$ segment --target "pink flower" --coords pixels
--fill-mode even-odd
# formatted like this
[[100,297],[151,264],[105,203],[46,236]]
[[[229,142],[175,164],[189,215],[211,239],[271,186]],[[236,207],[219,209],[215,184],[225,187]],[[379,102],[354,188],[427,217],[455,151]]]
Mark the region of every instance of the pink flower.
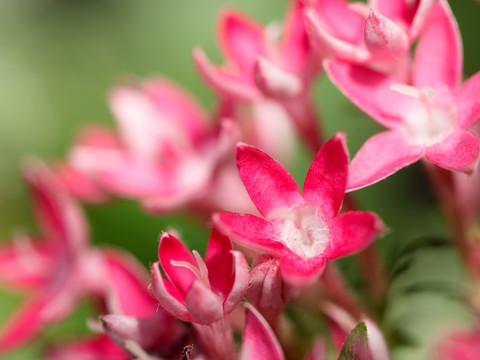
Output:
[[450,170],[471,171],[478,156],[479,148],[478,138],[466,129],[476,121],[480,114],[480,102],[478,98],[478,92],[480,88],[480,72],[475,75],[460,86],[462,67],[461,46],[460,37],[456,23],[446,2],[442,0],[436,4],[417,46],[412,71],[411,84],[403,82],[396,77],[387,75],[356,65],[340,61],[329,61],[325,63],[326,70],[334,83],[359,107],[390,130],[374,136],[365,143],[352,160],[347,190],[351,191],[379,181],[400,169],[418,160],[423,157],[437,165]]
[[95,282],[87,281],[84,276],[85,265],[96,266],[100,260],[98,254],[87,252],[88,230],[80,210],[68,195],[60,182],[43,164],[30,162],[24,169],[24,175],[31,189],[32,204],[42,235],[38,240],[25,235],[14,237],[12,242],[3,244],[0,248],[0,281],[5,285],[29,290],[32,294],[27,301],[16,310],[2,330],[0,338],[0,351],[3,352],[21,345],[30,339],[42,329],[44,324],[62,319],[72,311],[79,293],[84,289],[95,292],[97,290]]
[[281,258],[280,271],[285,281],[294,286],[300,286],[315,281],[321,273],[327,260],[350,254],[368,246],[384,229],[382,222],[375,214],[368,212],[350,211],[338,215],[344,195],[348,173],[348,158],[344,133],[338,133],[321,148],[312,164],[305,179],[303,196],[294,180],[282,166],[263,152],[253,147],[243,144],[237,145],[237,163],[240,175],[250,196],[263,218],[251,215],[241,215],[230,213],[214,213],[213,220],[216,226],[239,244]]
[[436,0],[419,0],[415,1],[397,0],[376,0],[370,1],[366,4],[358,3],[351,3],[341,0],[315,0],[305,12],[306,27],[310,38],[315,48],[323,55],[330,55],[336,58],[355,63],[366,64],[380,71],[404,76],[408,74],[409,56],[408,52],[411,45],[422,29],[430,11]]
[[196,49],[193,54],[195,63],[201,76],[223,98],[238,104],[247,103],[255,105],[269,99],[274,100],[284,108],[300,133],[316,152],[320,146],[320,138],[315,111],[309,93],[312,80],[320,68],[320,60],[312,53],[303,23],[302,11],[305,5],[302,0],[295,0],[292,4],[282,29],[282,34],[274,26],[264,27],[236,11],[229,10],[222,13],[219,23],[219,41],[227,63],[221,67],[213,66],[201,49]]
[[[110,97],[110,103],[118,125],[118,135],[107,129],[93,128],[86,131],[71,151],[70,162],[73,167],[87,174],[99,183],[100,187],[118,195],[138,199],[147,210],[154,212],[164,212],[186,208],[198,210],[250,208],[247,195],[242,192],[241,185],[230,158],[234,143],[237,138],[236,129],[231,121],[225,119],[218,125],[210,124],[203,110],[191,96],[182,89],[163,79],[157,79],[134,87],[122,86],[115,88]],[[237,195],[225,199],[228,193]]]
[[[216,67],[210,63],[201,49],[195,49],[194,54],[194,59],[200,73],[210,86],[217,91],[224,97],[244,101],[256,101],[262,97],[262,91],[275,98],[287,98],[295,95],[302,91],[303,83],[311,80],[312,75],[318,70],[319,63],[315,65],[316,60],[311,56],[309,44],[303,24],[302,11],[304,6],[302,1],[294,1],[287,18],[281,42],[278,45],[274,27],[264,28],[259,24],[237,11],[231,10],[224,11],[221,15],[219,22],[219,41],[227,62],[224,67]],[[256,76],[260,85],[260,90],[255,83]]]
[[[28,300],[18,308],[5,325],[0,336],[0,352],[11,350],[30,340],[48,324],[66,318],[74,309],[79,299],[85,296],[92,296],[102,308],[108,302],[117,312],[139,317],[152,317],[156,312],[156,303],[147,291],[147,277],[143,268],[131,257],[117,250],[99,250],[90,246],[87,225],[81,211],[57,176],[42,163],[31,162],[24,167],[24,175],[30,187],[35,214],[42,234],[39,239],[33,239],[27,236],[15,237],[13,241],[0,247],[0,281],[7,286],[29,290]],[[172,324],[170,334],[174,334],[177,328]],[[167,315],[163,314],[163,318],[167,321]],[[174,320],[169,316],[170,322]]]
[[61,345],[57,344],[48,351],[47,358],[51,360],[76,359],[130,359],[132,354],[136,356],[145,353],[154,353],[176,351],[181,344],[176,342],[185,334],[179,324],[173,317],[158,306],[155,300],[148,291],[148,272],[132,256],[116,251],[109,250],[103,252],[105,268],[105,276],[103,280],[108,289],[103,301],[107,303],[106,309],[103,310],[109,314],[99,317],[105,333],[92,336]]
[[[167,233],[162,233],[158,251],[159,261],[153,264],[151,268],[153,291],[161,306],[178,319],[203,325],[208,325],[220,320],[230,313],[239,303],[247,290],[248,282],[248,266],[241,252],[234,251],[229,240],[217,231],[213,229],[208,245],[204,261],[197,251],[193,251],[193,256],[177,238]],[[163,270],[165,278],[160,271],[159,263]]]

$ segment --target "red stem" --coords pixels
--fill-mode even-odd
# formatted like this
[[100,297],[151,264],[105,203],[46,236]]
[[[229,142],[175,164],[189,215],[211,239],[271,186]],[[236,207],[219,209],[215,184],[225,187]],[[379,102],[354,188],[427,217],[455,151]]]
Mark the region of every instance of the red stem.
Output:
[[460,204],[452,172],[448,170],[439,167],[429,162],[424,162],[426,168],[431,182],[444,211],[450,226],[455,244],[470,270],[474,269],[473,249],[472,245],[467,234],[469,224],[467,215],[464,208]]
[[349,288],[340,272],[332,262],[328,262],[321,279],[325,286],[325,290],[329,297],[338,305],[348,311],[351,315],[357,319],[361,318],[362,314],[366,314],[363,307],[356,298]]

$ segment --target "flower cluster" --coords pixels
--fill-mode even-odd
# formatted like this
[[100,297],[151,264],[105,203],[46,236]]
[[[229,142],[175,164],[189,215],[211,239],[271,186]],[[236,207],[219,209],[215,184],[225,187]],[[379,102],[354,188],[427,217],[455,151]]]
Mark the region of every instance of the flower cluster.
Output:
[[[480,118],[480,72],[462,82],[461,36],[447,0],[374,0],[352,3],[345,0],[291,0],[282,27],[264,26],[235,9],[224,10],[219,17],[219,41],[225,64],[215,66],[200,47],[193,50],[193,61],[202,79],[217,94],[217,109],[209,115],[185,89],[162,77],[114,87],[108,99],[116,124],[116,130],[96,125],[83,129],[62,164],[52,168],[40,161],[30,161],[23,166],[23,175],[31,191],[32,206],[41,234],[37,238],[20,233],[0,246],[0,280],[4,286],[26,290],[28,295],[0,331],[0,353],[15,350],[33,339],[51,324],[69,317],[82,297],[90,299],[98,309],[99,320],[91,321],[92,336],[61,344],[53,344],[46,353],[47,359],[182,359],[243,360],[301,358],[308,359],[356,359],[389,360],[389,349],[373,310],[355,296],[333,260],[353,254],[370,263],[365,282],[385,282],[381,260],[371,244],[385,233],[386,226],[377,214],[357,208],[350,192],[376,183],[423,158],[452,228],[452,232],[475,286],[480,278],[480,250],[469,238],[480,199],[469,195],[464,174],[475,174],[479,153],[479,135],[469,128]],[[204,222],[211,232],[204,256],[187,248],[175,230],[160,231],[158,255],[153,257],[149,273],[124,250],[99,248],[90,243],[88,225],[79,204],[113,201],[116,196],[136,200],[145,211],[159,216],[184,211]],[[315,106],[311,88],[323,71],[353,104],[388,129],[368,139],[350,161],[345,131],[326,139]],[[442,359],[479,358],[478,333],[459,332],[435,350]],[[292,162],[296,137],[306,145],[313,158],[301,189],[282,164]],[[310,331],[300,347],[293,318],[300,309],[325,324],[323,331]]]

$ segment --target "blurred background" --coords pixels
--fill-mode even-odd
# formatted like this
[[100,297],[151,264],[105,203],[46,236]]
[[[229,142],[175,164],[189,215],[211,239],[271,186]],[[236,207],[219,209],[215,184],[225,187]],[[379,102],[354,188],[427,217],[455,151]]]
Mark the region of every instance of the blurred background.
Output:
[[[36,228],[29,206],[27,193],[19,171],[19,164],[27,157],[34,156],[49,161],[64,158],[78,130],[87,123],[114,124],[106,100],[107,93],[113,85],[132,77],[143,79],[157,75],[165,75],[188,89],[208,110],[213,107],[216,98],[201,81],[192,64],[191,53],[194,46],[201,45],[214,62],[222,62],[217,46],[216,17],[221,8],[229,6],[237,7],[264,24],[282,19],[287,5],[287,0],[188,1],[156,0],[130,1],[106,0],[1,0],[0,8],[0,239],[7,239],[18,229],[36,233]],[[450,246],[448,230],[421,168],[418,164],[405,169],[383,182],[355,194],[362,208],[378,212],[389,228],[388,234],[377,243],[392,280],[387,304],[381,322],[392,346],[394,359],[423,359],[437,330],[454,323],[467,324],[472,316],[462,302],[465,289],[462,270],[455,251]],[[155,217],[143,214],[136,203],[122,200],[105,205],[84,207],[90,222],[93,243],[110,244],[128,249],[146,265],[156,259],[158,233],[168,227],[176,227],[191,247],[203,249],[209,232],[204,225],[184,215],[164,217]],[[328,137],[340,130],[346,131],[350,151],[353,155],[363,142],[381,128],[350,104],[332,85],[326,77],[319,77],[315,87],[315,98]],[[451,0],[450,4],[457,18],[463,38],[465,62],[464,75],[468,77],[480,69],[480,48],[477,43],[480,32],[480,4],[472,0]],[[32,346],[10,355],[4,359],[41,359],[41,350],[45,343],[65,339],[86,332],[85,317],[91,313],[86,303],[73,318],[51,329]],[[0,325],[20,301],[21,295],[0,290]],[[289,168],[301,183],[311,160],[299,145],[298,160]],[[355,271],[357,264],[353,259],[343,259],[340,264],[352,285],[361,290],[362,284]]]

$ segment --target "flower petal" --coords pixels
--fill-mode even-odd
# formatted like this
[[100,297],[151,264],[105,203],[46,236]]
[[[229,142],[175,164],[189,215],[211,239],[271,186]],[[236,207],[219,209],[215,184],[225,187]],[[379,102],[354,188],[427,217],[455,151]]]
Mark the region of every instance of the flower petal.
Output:
[[203,325],[208,325],[220,319],[224,316],[223,312],[222,299],[201,281],[197,279],[194,281],[187,294],[185,300],[186,307],[191,317],[193,322]]
[[235,64],[246,74],[252,74],[253,66],[258,55],[264,53],[264,40],[262,27],[249,18],[237,11],[227,10],[221,15],[219,28],[220,44],[225,54],[230,61]]
[[385,228],[383,222],[379,219],[377,215],[371,212],[348,211],[333,219],[330,228],[330,233],[331,237],[329,245],[324,254],[329,259],[333,259],[354,253],[360,251],[366,247],[382,233]]
[[347,187],[347,191],[352,191],[375,183],[385,178],[399,170],[417,161],[422,157],[424,152],[423,147],[406,142],[403,134],[399,131],[392,130],[380,133],[368,139],[355,156],[350,164],[349,177]]
[[[188,139],[196,140],[209,130],[210,126],[207,115],[198,101],[188,92],[183,88],[168,80],[163,78],[156,78],[143,84],[142,89],[145,97],[149,99],[158,114],[157,121],[162,121],[174,122],[183,133],[188,135]],[[172,136],[179,134],[176,133],[172,134],[168,132],[168,128],[162,127],[163,131]]]
[[399,82],[395,77],[386,75],[364,67],[345,62],[332,60],[324,62],[324,67],[332,82],[356,105],[363,111],[372,117],[381,124],[388,128],[394,127],[401,123],[404,115],[404,109],[415,101],[414,99],[391,90],[390,86]]
[[48,248],[43,244],[34,243],[30,238],[21,238],[13,238],[13,244],[5,243],[0,246],[0,283],[4,284],[10,287],[36,289],[44,287],[51,277],[52,266],[56,260],[52,255]]
[[230,290],[233,281],[234,275],[233,271],[234,267],[233,261],[234,261],[233,257],[231,253],[233,249],[232,245],[229,239],[215,228],[214,228],[210,236],[205,256],[205,263],[208,269],[208,278],[213,291],[220,294],[225,298]]
[[428,22],[430,13],[432,9],[437,2],[437,0],[417,0],[418,5],[416,6],[415,12],[411,21],[409,32],[410,39],[416,39],[423,30],[425,26]]
[[323,21],[325,27],[333,32],[334,36],[353,44],[358,44],[362,43],[363,39],[362,37],[365,24],[365,19],[358,13],[350,9],[347,1],[341,0],[317,0],[315,3],[315,9]]
[[50,360],[100,360],[98,359],[107,360],[125,360],[130,359],[130,356],[116,345],[108,336],[103,334],[101,335],[77,341],[50,349],[47,353],[46,358]]
[[173,341],[181,335],[181,330],[176,321],[162,309],[159,309],[160,316],[152,316],[148,318],[141,318],[133,317],[117,314],[110,314],[101,316],[100,320],[105,331],[112,340],[127,351],[124,346],[126,340],[133,340],[145,350],[158,350]]
[[438,0],[418,0],[409,2],[404,0],[370,0],[369,3],[370,7],[374,9],[383,15],[393,20],[399,24],[404,24],[407,30],[410,40],[413,41],[420,33],[423,29],[427,21],[430,11],[437,1]]
[[288,11],[287,19],[285,20],[283,40],[280,50],[282,65],[284,68],[294,72],[305,71],[307,64],[311,57],[311,51],[308,37],[305,29],[303,13],[305,6],[304,2],[300,1],[294,1],[290,3],[290,7]]
[[458,123],[460,127],[465,128],[470,126],[477,121],[480,117],[480,72],[478,72],[468,79],[462,86],[459,91],[456,95],[456,102],[458,114]]
[[76,251],[87,243],[88,235],[88,228],[84,217],[80,209],[69,195],[66,189],[55,174],[42,162],[34,160],[30,160],[23,165],[23,173],[30,187],[33,205],[37,220],[39,224],[43,229],[46,239],[56,244],[55,248],[60,252],[67,251]]
[[462,49],[460,35],[456,21],[446,1],[441,0],[435,6],[430,14],[427,24],[416,48],[414,65],[412,71],[412,82],[415,87],[421,88],[425,86],[429,86],[438,91],[456,91],[461,79],[462,69]]
[[178,139],[189,138],[185,141],[196,141],[208,128],[208,123],[202,109],[189,94],[179,87],[164,79],[156,79],[143,84],[137,88],[129,86],[121,86],[114,88],[110,95],[110,105],[115,116],[123,142],[131,152],[137,156],[154,160],[158,157],[158,152],[162,150],[162,144],[173,138]]
[[296,182],[283,166],[262,151],[254,147],[241,143],[237,144],[237,164],[240,176],[254,204],[262,215],[267,216],[269,212],[277,209],[294,207],[303,202],[302,196]]
[[398,58],[406,52],[410,46],[407,34],[397,25],[393,21],[379,13],[378,13],[371,9],[365,25],[365,44],[375,60],[392,60]]
[[327,354],[327,347],[325,343],[325,339],[324,338],[319,336],[315,338],[312,347],[308,353],[307,353],[303,359],[304,360],[324,360],[328,359]]
[[243,360],[261,360],[266,359],[277,360],[281,360],[285,359],[281,347],[272,330],[266,321],[254,307],[246,303],[246,322],[243,335],[240,359]]
[[244,256],[241,252],[235,251],[232,252],[234,259],[234,276],[233,283],[227,298],[224,301],[223,306],[224,314],[228,314],[233,311],[243,298],[247,290],[249,283],[249,268]]
[[283,70],[267,59],[261,56],[259,56],[256,62],[254,70],[254,76],[255,82],[265,95],[279,99],[290,98],[299,94],[302,89],[302,84],[300,78],[289,72]]
[[249,285],[247,295],[249,300],[260,312],[265,319],[271,324],[275,324],[277,317],[283,308],[285,304],[289,299],[288,287],[283,281],[280,274],[280,258],[267,255],[257,255],[254,260],[253,268],[250,274]]
[[369,59],[369,54],[366,49],[350,42],[337,37],[330,32],[323,23],[319,15],[312,9],[307,9],[305,12],[305,26],[312,45],[321,56],[328,55],[332,55],[335,57],[346,60],[356,62],[363,62]]
[[23,345],[29,341],[40,332],[45,324],[42,314],[45,307],[51,299],[51,294],[47,295],[43,294],[42,295],[34,297],[29,301],[25,303],[15,310],[14,314],[3,324],[0,336],[0,354],[13,350]]
[[393,20],[402,17],[406,10],[407,1],[403,0],[368,0],[368,4],[370,8]]
[[169,281],[184,294],[186,294],[196,277],[189,269],[181,266],[176,266],[171,263],[171,261],[181,261],[189,263],[193,266],[197,267],[196,263],[192,255],[182,242],[172,235],[162,231],[158,251],[158,256],[164,272]]
[[108,250],[103,252],[106,263],[106,267],[110,285],[112,288],[115,299],[119,304],[123,314],[133,316],[144,317],[148,317],[155,313],[156,305],[154,300],[147,290],[148,284],[148,274],[141,264],[134,258],[128,254],[117,251]]
[[60,162],[54,163],[54,171],[65,185],[71,195],[82,202],[95,203],[101,203],[105,202],[109,199],[109,195],[107,193],[95,179],[86,172],[75,167],[68,163]]
[[[162,307],[168,312],[175,317],[181,320],[187,322],[192,320],[185,306],[179,299],[179,294],[177,289],[170,286],[174,289],[168,289],[167,287],[169,283],[163,278],[159,269],[159,262],[155,262],[151,267],[152,287],[153,292]],[[172,295],[172,290],[177,292],[176,296]]]
[[261,94],[255,86],[253,82],[253,75],[251,79],[246,79],[239,74],[228,70],[219,68],[213,65],[206,56],[204,52],[199,47],[193,50],[193,59],[198,72],[199,72],[205,82],[223,97],[229,99],[244,101],[253,101],[261,98]]
[[279,236],[277,229],[274,224],[256,216],[252,215],[241,215],[230,213],[215,213],[212,217],[213,222],[221,232],[229,236],[234,242],[252,249],[260,250],[273,255],[281,255],[289,251],[283,243],[274,239]]
[[458,170],[467,172],[471,172],[479,154],[479,141],[476,135],[468,131],[462,129],[458,129],[441,142],[429,147],[425,151],[425,155],[427,159],[441,167],[452,170]]
[[345,141],[345,133],[338,133],[327,142],[323,146],[310,166],[304,184],[304,199],[309,202],[319,206],[322,211],[322,215],[328,218],[332,218],[337,215],[344,197],[348,174],[348,152]]
[[288,254],[281,258],[280,270],[284,281],[291,286],[296,288],[309,285],[316,281],[323,271],[326,264],[326,260],[323,256],[319,256],[307,258],[303,258],[293,254]]

